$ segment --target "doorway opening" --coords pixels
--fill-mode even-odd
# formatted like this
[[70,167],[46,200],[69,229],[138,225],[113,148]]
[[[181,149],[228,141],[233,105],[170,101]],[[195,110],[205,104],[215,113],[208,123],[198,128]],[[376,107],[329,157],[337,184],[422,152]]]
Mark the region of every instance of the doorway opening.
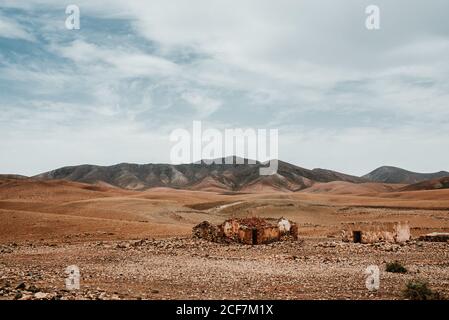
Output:
[[353,231],[353,242],[356,243],[361,243],[362,239],[362,232],[360,231]]
[[253,244],[257,244],[257,229],[255,228],[253,229],[252,230],[252,242]]

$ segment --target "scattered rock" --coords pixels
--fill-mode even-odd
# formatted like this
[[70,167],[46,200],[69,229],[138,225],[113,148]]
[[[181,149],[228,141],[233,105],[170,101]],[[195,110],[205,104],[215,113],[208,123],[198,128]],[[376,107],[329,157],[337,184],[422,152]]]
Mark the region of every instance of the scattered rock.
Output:
[[33,293],[36,293],[40,291],[39,288],[38,288],[34,285],[30,285],[27,289],[27,291],[29,291]]
[[25,282],[20,282],[16,287],[15,289],[18,290],[22,290],[26,288],[26,286]]
[[49,295],[48,293],[38,292],[34,294],[34,298],[39,299],[46,299],[50,296]]

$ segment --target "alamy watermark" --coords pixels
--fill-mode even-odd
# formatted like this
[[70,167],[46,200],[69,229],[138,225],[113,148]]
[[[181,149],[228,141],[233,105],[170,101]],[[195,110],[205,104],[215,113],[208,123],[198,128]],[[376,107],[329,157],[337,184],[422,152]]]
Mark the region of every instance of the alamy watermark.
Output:
[[201,121],[193,121],[192,133],[185,129],[175,129],[170,135],[170,141],[175,143],[172,147],[170,153],[170,160],[172,164],[191,163],[203,159],[205,164],[223,164],[223,158],[225,158],[224,164],[234,164],[234,157],[224,157],[227,155],[239,155],[235,159],[235,164],[244,164],[244,158],[248,158],[248,164],[256,164],[256,159],[260,160],[264,159],[269,160],[267,167],[262,167],[258,170],[260,175],[271,175],[277,173],[278,165],[278,129],[254,129],[250,128],[244,129],[239,128],[231,129],[225,129],[223,132],[217,129],[209,128],[203,131],[202,125]]
[[380,286],[380,270],[378,266],[376,265],[370,265],[365,269],[365,273],[367,277],[365,281],[366,288],[370,291],[375,291],[379,290]]
[[80,288],[80,270],[78,266],[74,265],[69,265],[65,270],[65,272],[67,276],[65,280],[66,289],[71,291],[74,290],[79,290]]
[[380,28],[380,10],[379,6],[375,5],[370,5],[365,9],[365,13],[368,15],[365,21],[365,25],[368,30],[379,30]]
[[67,6],[65,11],[66,15],[68,15],[65,21],[65,25],[68,30],[79,30],[80,28],[80,10],[78,6],[73,4]]

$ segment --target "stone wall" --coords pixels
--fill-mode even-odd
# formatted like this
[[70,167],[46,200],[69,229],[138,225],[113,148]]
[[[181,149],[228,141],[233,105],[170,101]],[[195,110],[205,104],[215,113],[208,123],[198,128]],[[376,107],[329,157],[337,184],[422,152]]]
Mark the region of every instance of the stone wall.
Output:
[[278,226],[266,226],[256,230],[257,234],[257,236],[254,243],[252,244],[265,244],[280,240],[280,230]]
[[241,223],[239,220],[235,219],[231,219],[226,221],[221,225],[223,230],[224,235],[229,238],[233,238],[237,236],[241,227]]
[[253,244],[253,230],[250,228],[245,227],[241,227],[238,231],[237,238],[236,240],[241,243],[250,245]]
[[408,222],[381,222],[379,223],[373,222],[365,223],[358,223],[346,224],[342,232],[342,240],[348,242],[357,242],[355,238],[357,232],[359,234],[361,243],[390,242],[404,242],[410,240],[410,228]]

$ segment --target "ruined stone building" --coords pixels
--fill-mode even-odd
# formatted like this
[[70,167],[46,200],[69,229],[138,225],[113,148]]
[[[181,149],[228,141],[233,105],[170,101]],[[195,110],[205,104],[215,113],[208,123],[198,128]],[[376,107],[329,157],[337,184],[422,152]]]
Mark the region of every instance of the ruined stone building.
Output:
[[221,225],[215,226],[206,221],[199,224],[193,228],[193,236],[215,242],[237,242],[250,245],[257,244],[264,244],[287,239],[298,240],[298,229],[296,223],[284,218],[278,219],[263,219],[254,217],[250,218],[237,219],[235,218],[224,221]]
[[342,240],[347,242],[362,243],[389,242],[404,242],[410,240],[410,228],[408,222],[363,222],[359,223],[354,223],[346,224],[342,232]]

